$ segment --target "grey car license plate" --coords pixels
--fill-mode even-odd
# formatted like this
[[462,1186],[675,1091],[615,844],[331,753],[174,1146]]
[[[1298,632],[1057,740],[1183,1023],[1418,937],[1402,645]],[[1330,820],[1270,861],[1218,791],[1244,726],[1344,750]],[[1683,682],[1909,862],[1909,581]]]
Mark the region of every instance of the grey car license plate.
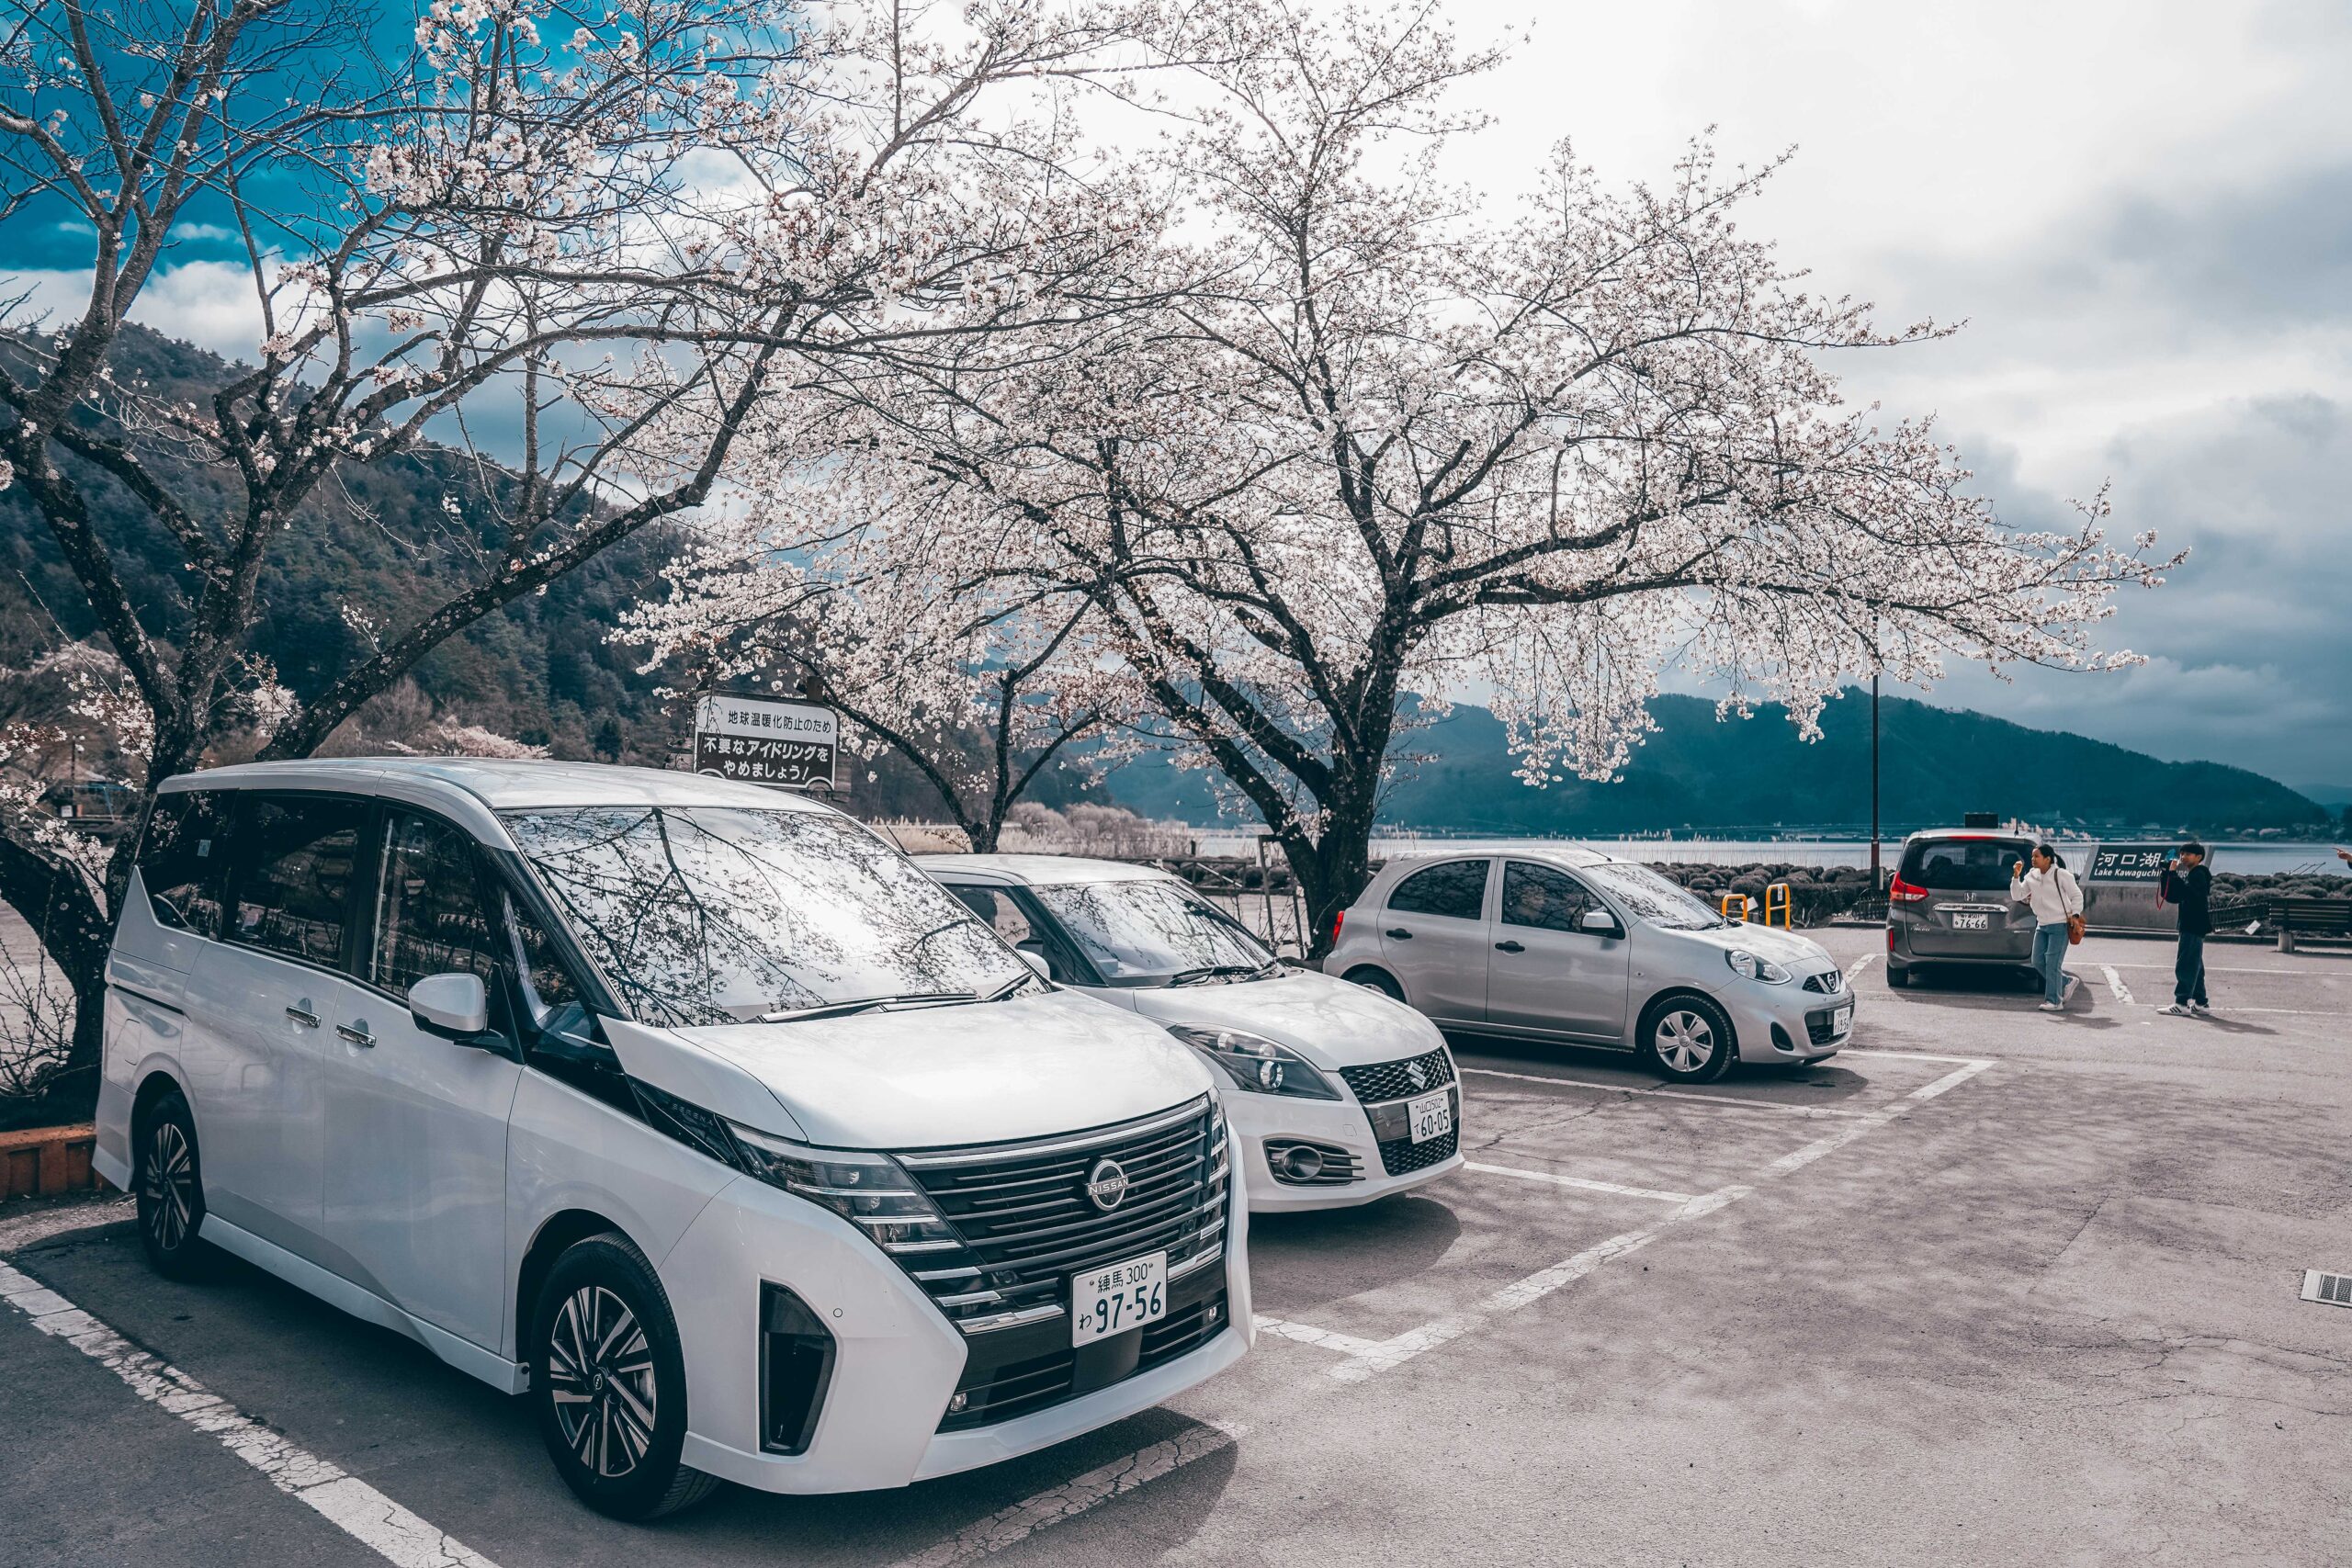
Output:
[[1984,931],[1990,930],[1990,914],[1983,912],[1962,912],[1951,915],[1952,928],[1956,931]]

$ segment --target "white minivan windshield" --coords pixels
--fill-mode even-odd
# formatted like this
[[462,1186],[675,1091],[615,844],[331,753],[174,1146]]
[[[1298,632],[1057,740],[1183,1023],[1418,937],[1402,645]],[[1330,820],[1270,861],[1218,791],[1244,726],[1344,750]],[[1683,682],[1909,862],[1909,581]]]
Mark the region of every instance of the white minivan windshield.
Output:
[[1025,964],[963,907],[894,851],[853,823],[818,813],[736,807],[622,806],[519,811],[502,815],[509,832],[635,1022],[676,1027],[720,1024],[866,1004],[988,998],[1018,987],[1031,976]]

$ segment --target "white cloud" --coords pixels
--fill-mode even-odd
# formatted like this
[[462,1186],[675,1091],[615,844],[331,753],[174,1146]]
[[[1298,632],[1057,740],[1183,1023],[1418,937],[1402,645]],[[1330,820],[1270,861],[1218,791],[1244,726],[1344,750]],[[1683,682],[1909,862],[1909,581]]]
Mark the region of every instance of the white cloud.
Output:
[[[145,286],[130,315],[133,321],[232,359],[254,357],[263,336],[262,317],[251,269],[243,264],[194,262],[157,271]],[[45,315],[51,329],[80,317],[89,299],[89,274],[77,271],[27,271],[6,274],[6,292],[30,291],[19,318]]]

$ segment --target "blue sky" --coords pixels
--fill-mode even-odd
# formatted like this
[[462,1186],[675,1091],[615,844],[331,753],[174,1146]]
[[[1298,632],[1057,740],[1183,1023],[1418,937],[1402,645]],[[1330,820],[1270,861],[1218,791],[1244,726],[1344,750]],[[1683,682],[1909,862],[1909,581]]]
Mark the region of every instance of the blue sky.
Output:
[[[2175,0],[1981,1],[1967,6],[1898,6],[1870,0],[1657,0],[1639,6],[1453,0],[1471,36],[1527,35],[1509,65],[1477,95],[1497,123],[1466,152],[1463,173],[1499,197],[1564,134],[1607,176],[1657,176],[1688,137],[1713,124],[1726,161],[1757,160],[1795,143],[1799,157],[1748,218],[1832,289],[1878,300],[1886,320],[1968,320],[1955,340],[1841,363],[1850,391],[1898,416],[1935,412],[2014,525],[2062,520],[2066,501],[2111,480],[2119,533],[2151,527],[2194,556],[2165,590],[2128,596],[2106,639],[2152,656],[2142,670],[2099,677],[2025,671],[2012,683],[1959,671],[1929,697],[2164,755],[2234,761],[2297,784],[2352,784],[2352,7],[2298,0],[2257,0],[2220,7]],[[141,313],[151,323],[231,354],[253,342],[253,306],[224,233],[190,232],[176,244]],[[5,235],[10,265],[62,304],[86,238],[36,212]],[[411,26],[405,4],[385,9],[387,33]]]

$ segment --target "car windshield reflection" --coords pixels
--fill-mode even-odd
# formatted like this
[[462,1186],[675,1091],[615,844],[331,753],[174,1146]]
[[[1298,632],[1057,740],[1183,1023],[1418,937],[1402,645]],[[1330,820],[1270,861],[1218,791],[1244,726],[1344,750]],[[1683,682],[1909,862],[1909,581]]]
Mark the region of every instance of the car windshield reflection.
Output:
[[1611,863],[1582,868],[1581,873],[1639,920],[1667,930],[1712,930],[1728,923],[1720,914],[1656,871],[1634,863]]
[[1037,886],[1033,890],[1037,899],[1109,982],[1120,985],[1144,985],[1250,976],[1269,969],[1276,958],[1255,936],[1180,882],[1152,879]]
[[684,1027],[833,1013],[893,1003],[985,999],[1024,988],[1028,969],[987,928],[895,852],[853,823],[816,812],[730,807],[609,807],[504,813],[511,834],[635,1022]]

